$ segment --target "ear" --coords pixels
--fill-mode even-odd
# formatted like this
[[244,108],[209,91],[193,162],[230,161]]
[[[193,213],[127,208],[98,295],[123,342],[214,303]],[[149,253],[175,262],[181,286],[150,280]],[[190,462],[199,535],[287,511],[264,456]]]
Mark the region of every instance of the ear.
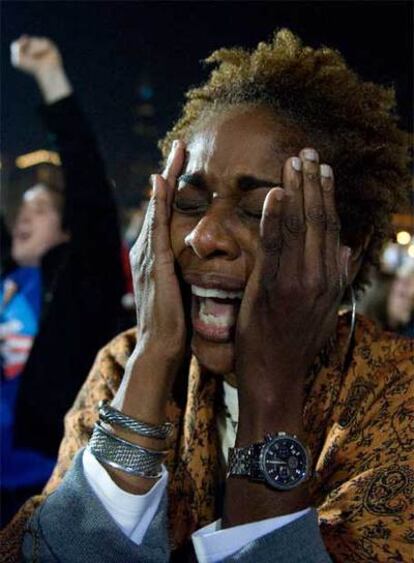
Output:
[[353,283],[361,267],[365,253],[372,239],[373,229],[371,228],[369,233],[366,236],[361,244],[357,246],[352,248],[351,254],[348,265],[348,281],[351,285]]

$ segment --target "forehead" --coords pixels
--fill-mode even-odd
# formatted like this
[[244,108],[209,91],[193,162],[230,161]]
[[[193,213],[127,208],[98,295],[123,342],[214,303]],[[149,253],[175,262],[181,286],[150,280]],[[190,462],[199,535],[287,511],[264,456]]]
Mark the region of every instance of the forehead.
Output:
[[245,107],[213,114],[196,129],[188,144],[188,158],[187,171],[191,172],[202,169],[207,173],[231,174],[236,173],[250,173],[256,170],[269,171],[280,167],[287,157],[297,153],[302,147],[304,136],[299,127],[282,119],[278,119],[268,110],[260,108]]
[[24,193],[22,203],[31,205],[45,204],[52,205],[53,203],[51,195],[45,186],[38,184],[29,189]]

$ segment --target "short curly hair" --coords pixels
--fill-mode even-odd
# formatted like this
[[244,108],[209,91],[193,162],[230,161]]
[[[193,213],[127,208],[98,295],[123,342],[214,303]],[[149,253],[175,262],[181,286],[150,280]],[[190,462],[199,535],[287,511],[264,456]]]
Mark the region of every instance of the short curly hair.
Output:
[[358,290],[367,283],[372,266],[377,266],[382,245],[391,232],[391,214],[401,208],[409,194],[411,179],[409,171],[411,136],[399,128],[394,89],[363,81],[346,63],[338,51],[325,47],[315,49],[304,45],[299,38],[288,29],[276,31],[268,43],[262,42],[251,52],[241,48],[221,49],[214,52],[205,62],[216,65],[208,79],[202,86],[189,90],[186,95],[187,99],[180,118],[159,144],[164,157],[168,154],[173,139],[188,140],[200,119],[213,112],[243,104],[268,107],[276,116],[287,118],[300,126],[320,153],[322,159],[333,166],[335,173],[337,207],[342,226],[341,239],[353,247],[361,245],[369,232],[372,236],[365,251],[363,263],[354,285]]

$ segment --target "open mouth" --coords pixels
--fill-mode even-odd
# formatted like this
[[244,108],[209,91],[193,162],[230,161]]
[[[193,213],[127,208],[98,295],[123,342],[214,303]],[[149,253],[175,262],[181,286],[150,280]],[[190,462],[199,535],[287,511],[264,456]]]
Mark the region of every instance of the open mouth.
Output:
[[208,288],[192,285],[192,321],[194,330],[205,339],[216,342],[227,342],[233,339],[238,314],[243,293],[242,291],[229,291],[217,288]]
[[16,240],[20,242],[24,242],[31,238],[31,233],[29,232],[21,231],[17,231],[15,234],[15,236]]

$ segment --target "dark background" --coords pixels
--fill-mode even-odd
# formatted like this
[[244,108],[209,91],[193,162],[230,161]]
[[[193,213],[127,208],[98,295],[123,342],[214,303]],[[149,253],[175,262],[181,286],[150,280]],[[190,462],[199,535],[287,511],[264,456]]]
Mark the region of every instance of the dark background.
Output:
[[[139,162],[144,153],[152,163],[158,160],[155,138],[161,136],[178,116],[184,93],[189,86],[197,84],[207,76],[207,70],[199,63],[213,50],[222,46],[242,45],[253,48],[260,40],[269,38],[275,28],[287,26],[300,35],[306,43],[313,45],[324,44],[338,48],[350,63],[364,78],[395,85],[403,127],[412,129],[412,77],[413,55],[412,32],[412,3],[399,1],[329,2],[160,2],[89,1],[20,2],[4,1],[1,6],[1,94],[2,158],[12,161],[17,155],[48,146],[34,110],[40,99],[33,80],[12,68],[9,62],[9,43],[24,33],[51,37],[61,49],[68,74],[97,133],[111,177],[116,181],[119,202],[131,204],[138,199],[142,181]],[[137,108],[148,98],[156,114],[151,119],[152,135],[136,134]]]

